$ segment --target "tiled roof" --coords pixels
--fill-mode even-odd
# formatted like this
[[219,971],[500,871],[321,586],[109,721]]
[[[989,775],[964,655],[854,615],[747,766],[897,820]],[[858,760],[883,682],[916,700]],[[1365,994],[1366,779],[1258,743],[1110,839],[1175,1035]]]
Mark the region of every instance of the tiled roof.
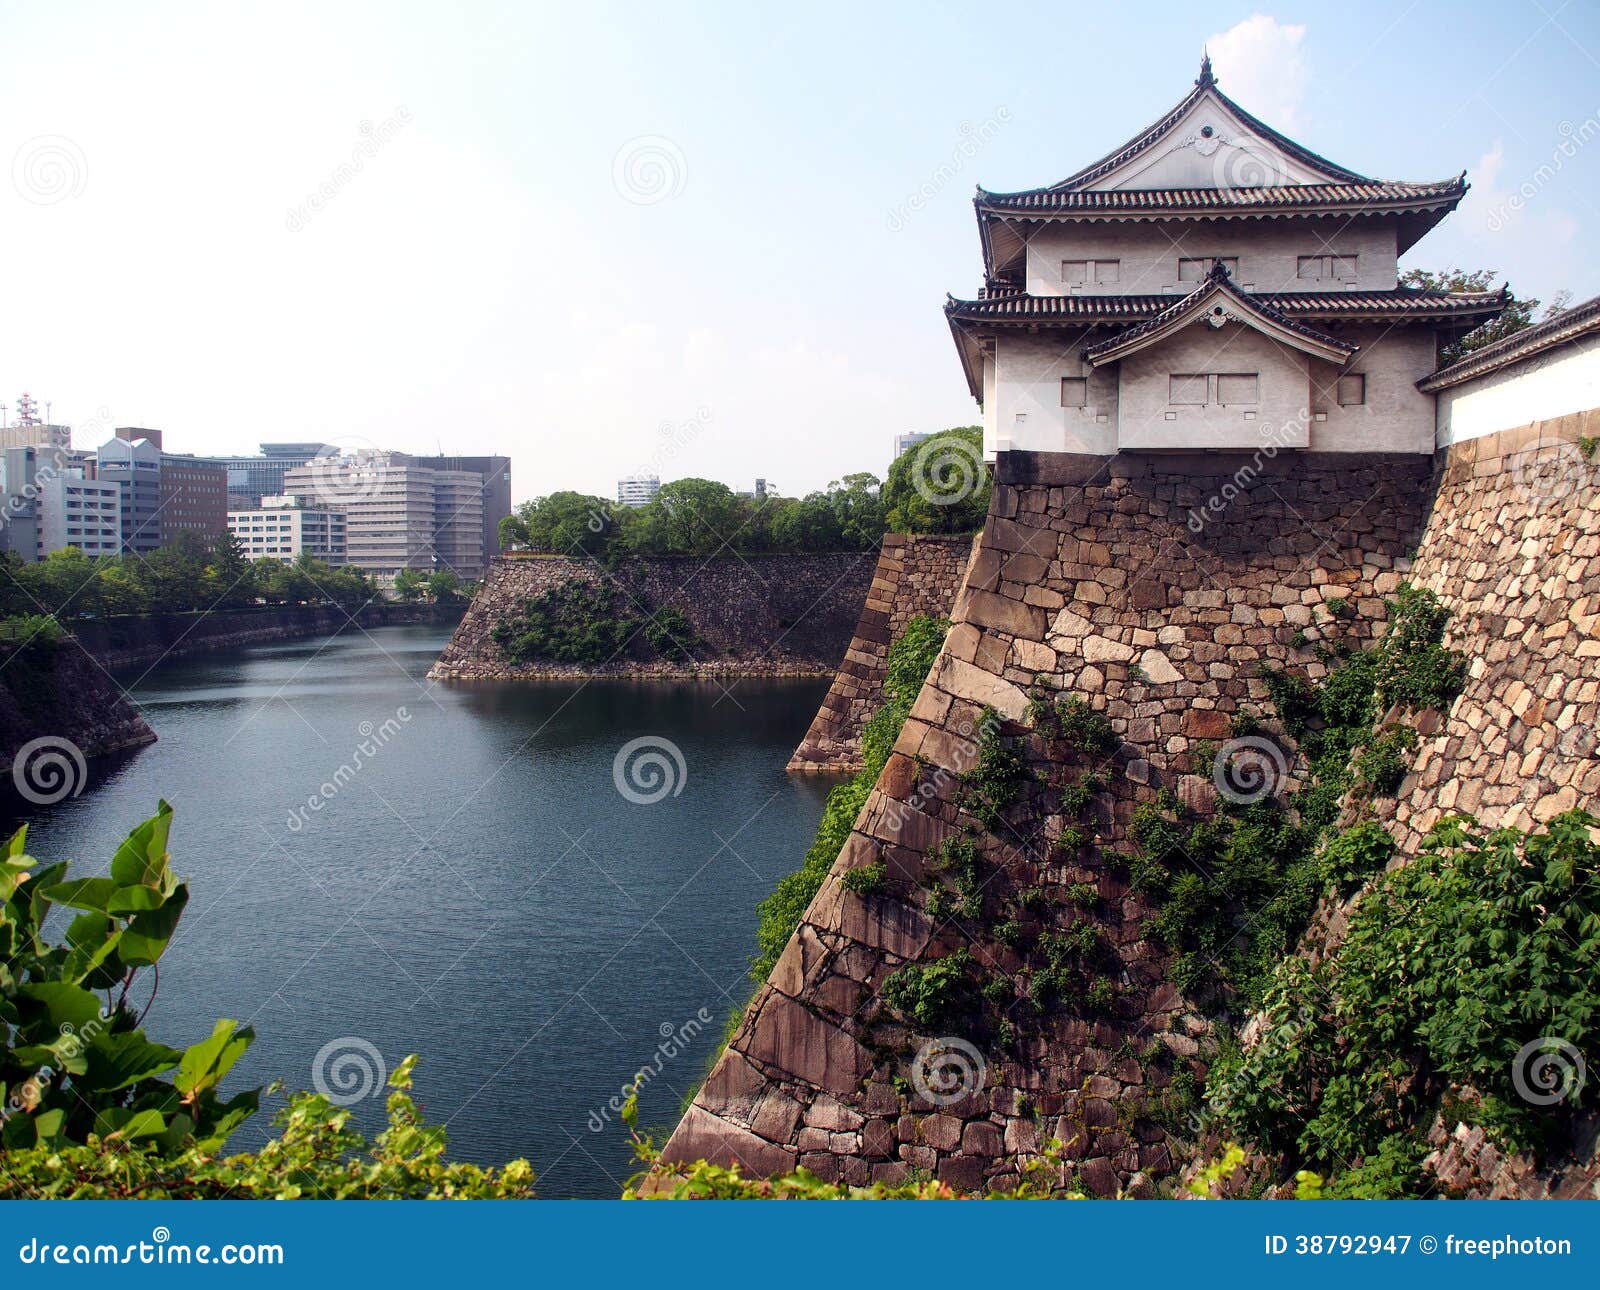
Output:
[[1419,389],[1428,392],[1442,390],[1490,373],[1547,350],[1587,335],[1600,333],[1600,297],[1596,297],[1570,308],[1555,317],[1486,345],[1417,383]]
[[[1263,298],[1240,291],[1232,282],[1222,262],[1218,259],[1204,281],[1193,291],[1139,322],[1083,350],[1083,359],[1093,364],[1121,355],[1146,337],[1177,324],[1186,316],[1206,307],[1211,300],[1230,300],[1243,318],[1256,320],[1249,325],[1270,330],[1273,326],[1288,334],[1291,343],[1318,351],[1328,357],[1338,355],[1342,361],[1355,351],[1355,347],[1292,319]],[[1216,307],[1219,313],[1226,307],[1218,303]]]
[[[1503,310],[1507,299],[1505,292],[1454,293],[1408,288],[1374,291],[1254,293],[1251,297],[1291,319],[1425,319],[1486,318]],[[1164,294],[1040,296],[1019,292],[1005,292],[974,301],[949,298],[944,311],[952,321],[1019,323],[1127,324],[1150,318],[1180,302],[1184,298]]]
[[1458,202],[1467,189],[1464,175],[1434,182],[1367,181],[1264,187],[1090,190],[1049,188],[1010,193],[992,193],[979,188],[976,201],[980,214],[1045,214],[1060,213],[1107,214],[1162,212],[1180,215],[1335,210],[1342,212],[1447,205]]

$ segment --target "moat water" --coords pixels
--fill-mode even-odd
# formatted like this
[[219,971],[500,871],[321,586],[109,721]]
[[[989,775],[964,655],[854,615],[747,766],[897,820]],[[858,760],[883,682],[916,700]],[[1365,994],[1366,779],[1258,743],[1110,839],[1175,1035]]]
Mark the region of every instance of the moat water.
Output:
[[[641,1098],[641,1124],[665,1129],[705,1070],[731,1010],[746,1000],[758,902],[801,860],[819,818],[827,784],[786,775],[783,766],[823,696],[827,683],[635,684],[428,683],[424,676],[449,632],[409,625],[209,655],[122,677],[160,741],[96,771],[80,796],[29,812],[31,852],[43,861],[71,858],[77,877],[105,871],[117,842],[165,797],[176,809],[171,854],[193,892],[145,1025],[154,1038],[180,1047],[205,1036],[219,1016],[251,1023],[258,1037],[227,1085],[324,1086],[342,1098],[361,1093],[375,1067],[420,1054],[415,1091],[430,1120],[447,1123],[453,1156],[485,1163],[528,1157],[545,1196],[614,1197],[632,1170],[630,1146],[610,1102],[637,1069],[656,1070]],[[364,1130],[382,1122],[382,1088],[351,1105]],[[258,1146],[271,1126],[265,1112],[233,1139],[236,1150]],[[614,774],[619,751],[644,739],[624,765],[620,791]]]

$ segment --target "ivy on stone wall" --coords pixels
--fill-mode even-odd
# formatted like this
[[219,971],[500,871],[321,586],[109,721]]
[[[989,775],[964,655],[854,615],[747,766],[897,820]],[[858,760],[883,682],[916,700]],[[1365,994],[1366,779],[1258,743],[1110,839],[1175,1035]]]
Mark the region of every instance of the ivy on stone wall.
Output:
[[646,614],[637,613],[635,602],[612,584],[573,577],[526,598],[516,612],[497,621],[490,636],[509,662],[520,665],[539,662],[596,666],[613,661],[641,642],[659,657],[676,662],[689,662],[704,646],[686,615],[676,608],[663,607]]

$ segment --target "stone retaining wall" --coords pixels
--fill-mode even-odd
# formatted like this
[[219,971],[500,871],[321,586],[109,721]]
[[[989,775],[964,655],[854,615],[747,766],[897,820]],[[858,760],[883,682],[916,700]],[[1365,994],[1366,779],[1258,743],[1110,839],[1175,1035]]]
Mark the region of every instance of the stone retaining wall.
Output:
[[[72,624],[73,633],[83,648],[104,666],[113,669],[147,667],[163,661],[221,649],[328,634],[351,627],[351,615],[333,606],[282,606],[208,611],[189,614],[158,614],[133,617],[79,620]],[[412,622],[450,621],[455,611],[424,606],[379,604],[356,611],[355,620],[362,628]]]
[[792,772],[854,773],[862,768],[859,742],[862,725],[879,706],[889,645],[901,634],[912,616],[948,616],[975,543],[967,536],[913,536],[886,533],[855,631],[828,693],[786,769]]
[[[832,676],[839,664],[872,576],[875,556],[863,553],[635,557],[612,568],[598,562],[559,556],[505,556],[494,558],[477,596],[429,675],[433,679],[533,679],[607,676],[679,679],[744,676]],[[671,607],[684,611],[701,639],[691,663],[668,663],[653,659],[638,645],[601,667],[509,664],[491,638],[495,623],[519,609],[526,598],[573,579],[617,585],[635,613]]]
[[[1144,904],[1103,856],[1123,845],[1134,806],[1168,785],[1202,813],[1214,803],[1209,764],[1197,765],[1196,741],[1227,739],[1239,709],[1269,707],[1259,664],[1293,665],[1313,677],[1325,670],[1312,652],[1335,597],[1358,610],[1339,630],[1358,639],[1382,630],[1386,597],[1408,573],[1426,513],[1431,462],[1425,457],[1297,454],[1273,460],[1236,454],[1104,458],[1010,454],[1002,457],[989,516],[954,610],[948,641],[840,857],[664,1152],[668,1162],[705,1157],[764,1174],[798,1165],[854,1183],[902,1179],[915,1167],[964,1189],[1006,1186],[1047,1137],[1061,1138],[1080,1184],[1096,1194],[1142,1190],[1180,1162],[1157,1104],[1174,1073],[1195,1062],[1207,1024],[1168,982],[1164,957],[1142,938]],[[1114,962],[1116,1000],[1103,1010],[1032,1010],[1020,999],[1003,1005],[978,1055],[982,1077],[955,1101],[916,1088],[916,1055],[940,1035],[917,1032],[880,1001],[885,980],[906,963],[930,963],[965,947],[987,977],[1021,983],[1019,954],[993,935],[993,921],[1036,888],[1044,909],[1019,916],[1037,931],[1095,921]],[[1089,845],[1075,855],[1055,847],[1065,823],[1050,793],[1092,766],[1036,734],[1025,739],[1028,768],[1048,783],[983,840],[985,917],[929,917],[926,886],[939,843],[957,828],[956,778],[974,765],[974,733],[987,706],[1022,737],[1028,688],[1036,683],[1077,695],[1108,718],[1118,739]],[[882,860],[888,877],[881,893],[860,895],[840,881],[847,870]],[[1071,909],[1066,891],[1090,883],[1098,896],[1091,910]],[[1154,1043],[1170,1056],[1153,1064],[1136,1059]]]
[[[47,792],[59,787],[33,759],[51,747],[63,749],[72,761],[70,749],[89,759],[155,742],[156,736],[105,669],[69,637],[48,651],[30,650],[6,660],[0,674],[0,799],[9,799],[15,786],[11,773],[19,752],[36,740],[49,741],[23,757],[16,778]],[[66,780],[82,786],[81,779],[73,769]]]

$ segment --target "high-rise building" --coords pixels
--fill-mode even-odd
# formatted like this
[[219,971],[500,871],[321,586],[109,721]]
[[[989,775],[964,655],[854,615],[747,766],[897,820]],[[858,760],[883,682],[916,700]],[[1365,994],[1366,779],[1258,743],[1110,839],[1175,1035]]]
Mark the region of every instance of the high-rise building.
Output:
[[289,470],[305,465],[320,455],[337,455],[337,448],[318,442],[261,443],[261,455],[220,458],[228,473],[229,507],[235,509],[254,508],[264,497],[284,495],[284,474]]
[[893,438],[893,456],[890,460],[896,460],[916,445],[930,438],[932,432],[923,432],[909,431],[895,434]]
[[169,544],[182,532],[193,532],[209,541],[227,530],[228,502],[227,469],[221,460],[164,452],[160,456],[160,535],[162,544]]
[[658,476],[651,474],[639,474],[619,478],[617,489],[617,500],[619,504],[631,507],[643,507],[659,494],[661,484]]
[[246,556],[251,559],[270,558],[290,563],[304,553],[333,567],[347,563],[347,516],[344,511],[319,505],[315,498],[297,495],[263,497],[259,507],[228,512],[228,527],[238,540]]
[[413,457],[414,464],[438,471],[466,471],[481,475],[483,555],[485,561],[500,550],[499,535],[500,521],[511,514],[511,463],[509,458],[497,455],[480,456],[438,455]]
[[159,444],[140,431],[141,438],[129,438],[129,431],[119,427],[114,438],[99,448],[95,472],[98,479],[118,484],[120,491],[121,546],[124,553],[148,554],[161,546],[161,474],[162,454]]
[[480,579],[484,570],[482,497],[483,479],[478,473],[426,469],[403,453],[365,452],[341,456],[323,456],[285,473],[285,492],[312,498],[316,505],[345,511],[348,563],[387,583],[404,568],[428,573],[448,566],[464,579]]

